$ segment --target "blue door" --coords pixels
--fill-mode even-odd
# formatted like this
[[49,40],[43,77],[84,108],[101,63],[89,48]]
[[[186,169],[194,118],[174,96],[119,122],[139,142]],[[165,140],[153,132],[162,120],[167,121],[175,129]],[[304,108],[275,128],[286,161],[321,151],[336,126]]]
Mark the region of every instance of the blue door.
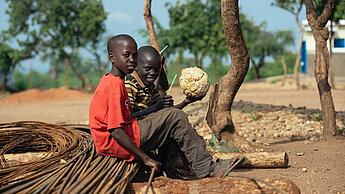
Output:
[[303,41],[301,51],[301,59],[300,63],[301,67],[301,72],[303,73],[307,73],[307,58],[306,45],[306,41]]

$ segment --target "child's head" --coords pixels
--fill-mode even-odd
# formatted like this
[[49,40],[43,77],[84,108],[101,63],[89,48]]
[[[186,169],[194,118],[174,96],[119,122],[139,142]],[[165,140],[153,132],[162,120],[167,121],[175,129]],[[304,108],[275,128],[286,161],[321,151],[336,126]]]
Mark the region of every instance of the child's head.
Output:
[[137,71],[140,78],[146,86],[153,86],[154,82],[157,78],[158,77],[161,66],[161,57],[158,51],[154,48],[150,46],[144,46],[138,49],[138,64]]
[[135,69],[137,65],[137,45],[134,39],[130,36],[125,34],[120,34],[122,35],[117,35],[110,38],[107,44],[108,56],[108,57],[112,64],[112,68],[111,73],[112,73],[119,76],[123,78],[124,75],[132,73]]

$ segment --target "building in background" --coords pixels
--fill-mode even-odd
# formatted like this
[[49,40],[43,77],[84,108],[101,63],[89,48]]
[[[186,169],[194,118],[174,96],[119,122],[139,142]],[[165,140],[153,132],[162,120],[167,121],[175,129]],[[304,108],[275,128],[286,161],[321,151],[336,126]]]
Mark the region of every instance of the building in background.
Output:
[[[330,53],[330,40],[331,44],[333,56],[334,76],[337,77],[345,77],[345,20],[339,20],[339,23],[332,22],[332,27],[331,25],[330,21],[326,24],[331,34],[331,28],[332,28],[333,34],[332,40],[328,39],[327,44]],[[304,35],[302,47],[301,52],[301,72],[310,75],[314,76],[315,62],[315,41],[310,27],[307,20],[303,20],[302,23],[304,27]]]

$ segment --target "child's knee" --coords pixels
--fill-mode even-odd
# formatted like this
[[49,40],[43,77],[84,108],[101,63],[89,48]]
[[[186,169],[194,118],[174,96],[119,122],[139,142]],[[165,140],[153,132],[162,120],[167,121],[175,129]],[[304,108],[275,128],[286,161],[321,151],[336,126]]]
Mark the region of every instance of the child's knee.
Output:
[[176,108],[168,108],[171,110],[169,110],[172,115],[176,118],[183,119],[188,119],[188,114],[181,110]]

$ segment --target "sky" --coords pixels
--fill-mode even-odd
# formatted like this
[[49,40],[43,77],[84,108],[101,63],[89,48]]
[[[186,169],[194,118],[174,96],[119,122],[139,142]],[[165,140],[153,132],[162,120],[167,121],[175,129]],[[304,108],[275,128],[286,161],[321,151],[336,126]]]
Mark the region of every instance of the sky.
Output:
[[[134,37],[138,44],[138,47],[149,44],[146,42],[149,38],[144,38],[138,34],[138,29],[147,29],[143,15],[144,0],[129,0],[125,1],[115,0],[103,0],[104,8],[107,13],[108,11],[108,16],[105,22],[107,31],[106,35],[113,35],[125,33]],[[240,10],[243,13],[257,24],[266,21],[266,30],[272,31],[283,30],[292,30],[295,35],[296,43],[297,45],[299,30],[294,15],[278,7],[271,6],[272,0],[239,0]],[[156,17],[161,25],[166,28],[169,27],[169,16],[165,5],[167,2],[175,4],[176,0],[152,0],[151,14]],[[0,0],[0,31],[5,30],[9,27],[8,18],[9,18],[5,11],[8,7],[6,0]],[[40,62],[39,57],[35,57],[33,63],[34,69],[42,72],[46,72],[50,69],[46,62]],[[27,60],[21,63],[21,70],[25,73],[29,71],[30,64],[30,60]],[[300,20],[306,19],[305,9],[302,9],[300,16]],[[102,58],[107,58],[106,52]],[[185,3],[185,0],[180,1]]]

